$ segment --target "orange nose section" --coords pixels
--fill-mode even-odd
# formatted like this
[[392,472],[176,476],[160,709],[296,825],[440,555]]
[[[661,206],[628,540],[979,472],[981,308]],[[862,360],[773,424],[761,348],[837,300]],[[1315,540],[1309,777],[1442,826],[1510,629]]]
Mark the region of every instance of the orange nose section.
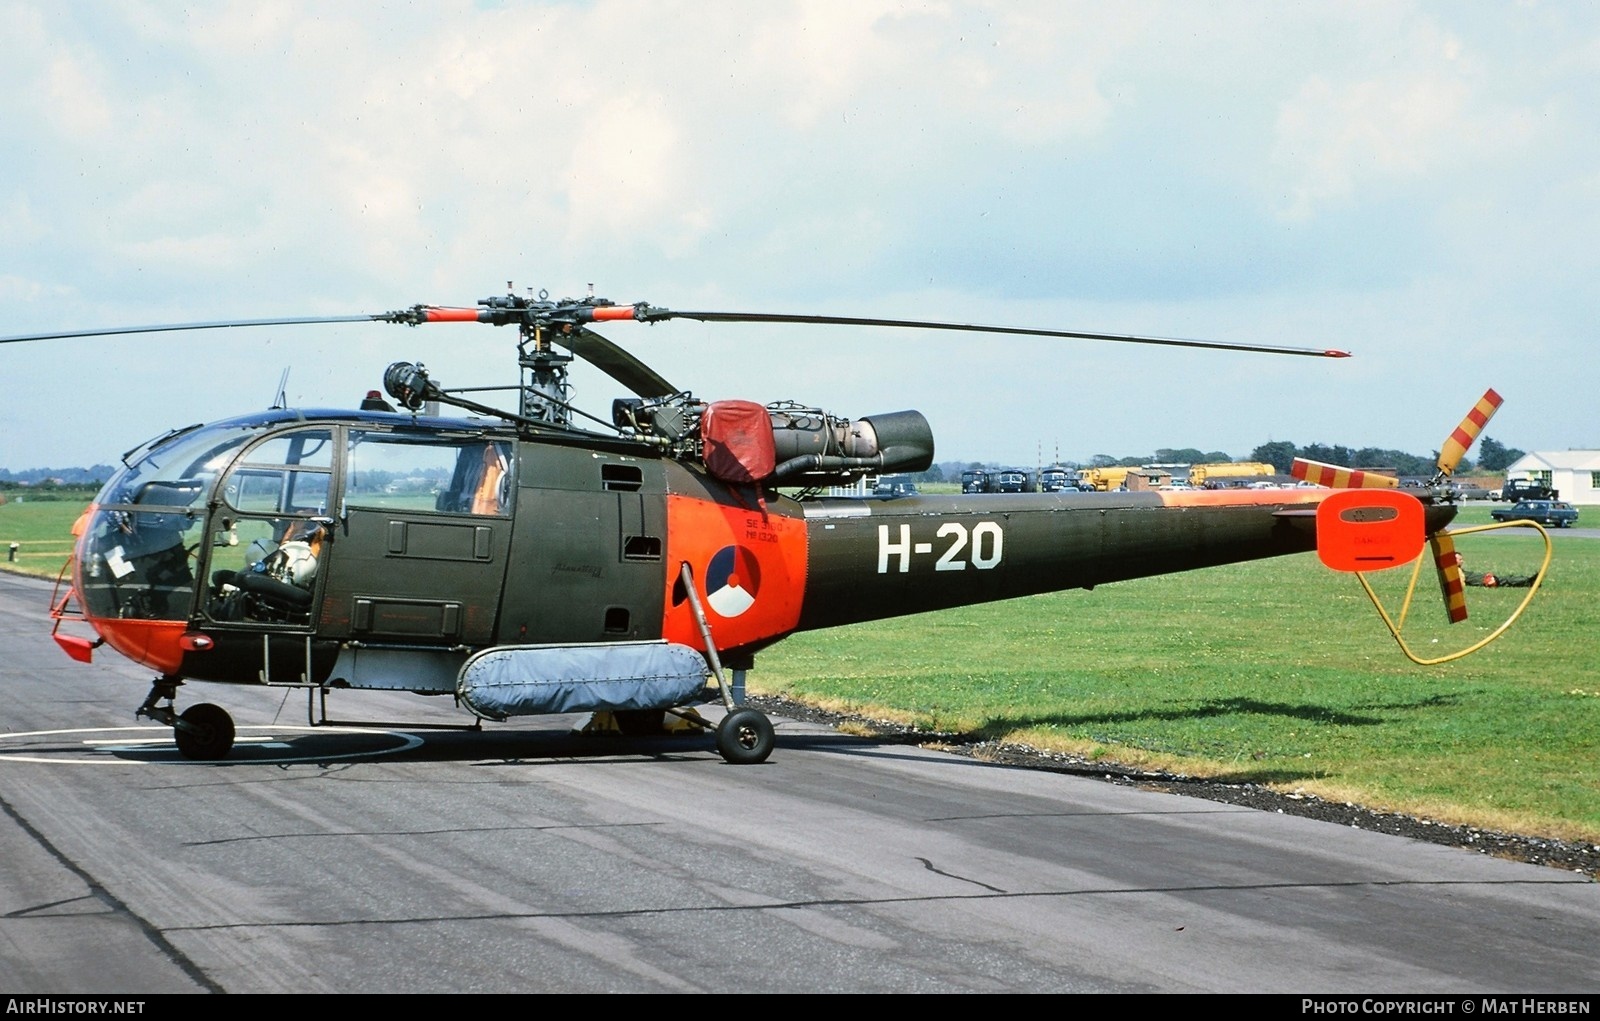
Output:
[[177,674],[185,651],[181,643],[187,627],[183,621],[161,621],[89,617],[89,622],[111,647],[130,659],[166,674]]

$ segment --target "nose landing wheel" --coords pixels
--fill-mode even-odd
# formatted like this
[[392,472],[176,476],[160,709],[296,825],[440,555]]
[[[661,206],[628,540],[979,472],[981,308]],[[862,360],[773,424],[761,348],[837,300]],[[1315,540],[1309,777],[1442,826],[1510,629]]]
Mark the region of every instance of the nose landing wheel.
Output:
[[235,737],[235,726],[230,714],[219,706],[203,703],[191,707],[180,715],[173,704],[181,679],[168,675],[156,679],[148,696],[135,712],[135,718],[145,718],[174,728],[174,739],[181,754],[188,759],[206,761],[223,759],[230,753]]

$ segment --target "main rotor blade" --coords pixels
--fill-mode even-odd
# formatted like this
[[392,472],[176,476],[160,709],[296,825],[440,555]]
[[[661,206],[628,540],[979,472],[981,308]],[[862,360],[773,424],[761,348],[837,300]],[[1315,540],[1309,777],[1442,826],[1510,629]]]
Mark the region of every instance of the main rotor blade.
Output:
[[220,321],[121,327],[112,327],[0,337],[0,343],[8,343],[130,334],[261,326],[278,326],[331,323],[384,321],[387,314],[305,317]]
[[1089,332],[913,320],[816,315],[724,312],[682,312],[646,306],[635,310],[635,319],[650,322],[679,318],[706,322],[741,323],[777,323],[875,326],[1064,338],[1138,344],[1338,358],[1350,357],[1350,353],[1342,350],[1252,344]]
[[663,397],[678,393],[679,390],[644,363],[616,344],[592,330],[579,326],[570,333],[552,331],[552,339],[595,366],[638,396],[645,398]]

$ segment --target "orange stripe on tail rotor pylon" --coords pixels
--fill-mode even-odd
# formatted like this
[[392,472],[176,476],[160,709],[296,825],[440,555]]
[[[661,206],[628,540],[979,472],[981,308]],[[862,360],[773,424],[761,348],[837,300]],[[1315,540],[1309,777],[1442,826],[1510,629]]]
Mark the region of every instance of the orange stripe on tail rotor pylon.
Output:
[[1448,533],[1440,532],[1431,536],[1430,541],[1449,623],[1458,623],[1467,619],[1468,615],[1465,600],[1463,568],[1453,540]]
[[1377,488],[1394,488],[1398,486],[1398,479],[1392,476],[1358,470],[1296,457],[1291,464],[1291,476],[1318,485],[1342,489]]
[[1438,469],[1447,475],[1452,473],[1502,402],[1501,396],[1491,388],[1482,397],[1445,442],[1438,463]]

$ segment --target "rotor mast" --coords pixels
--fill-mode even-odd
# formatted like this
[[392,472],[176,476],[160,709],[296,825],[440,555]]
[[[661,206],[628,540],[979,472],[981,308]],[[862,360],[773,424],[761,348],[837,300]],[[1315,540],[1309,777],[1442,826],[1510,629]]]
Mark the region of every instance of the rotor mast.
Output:
[[547,291],[541,289],[536,296],[516,295],[513,282],[507,281],[507,294],[478,300],[478,309],[436,307],[421,305],[382,316],[385,320],[416,325],[426,322],[469,321],[518,326],[519,400],[519,414],[526,421],[565,429],[572,425],[569,373],[567,369],[576,356],[555,349],[557,341],[570,348],[584,331],[582,324],[605,319],[634,317],[632,306],[617,307],[591,294],[585,299],[552,301]]
[[515,295],[513,282],[507,281],[507,295],[478,300],[488,316],[481,313],[477,318],[499,324],[514,322],[518,325],[519,403],[519,412],[523,419],[564,429],[571,424],[568,368],[574,357],[556,350],[552,341],[552,331],[572,328],[570,317],[561,315],[561,304],[550,301],[547,291],[540,290],[536,298]]
[[[521,370],[519,411],[523,418],[553,426],[566,427],[570,425],[570,386],[567,369],[574,356],[555,350],[550,337],[551,330],[562,328],[543,317],[529,316],[519,321],[518,362]],[[547,292],[540,291],[541,302],[547,298]]]

